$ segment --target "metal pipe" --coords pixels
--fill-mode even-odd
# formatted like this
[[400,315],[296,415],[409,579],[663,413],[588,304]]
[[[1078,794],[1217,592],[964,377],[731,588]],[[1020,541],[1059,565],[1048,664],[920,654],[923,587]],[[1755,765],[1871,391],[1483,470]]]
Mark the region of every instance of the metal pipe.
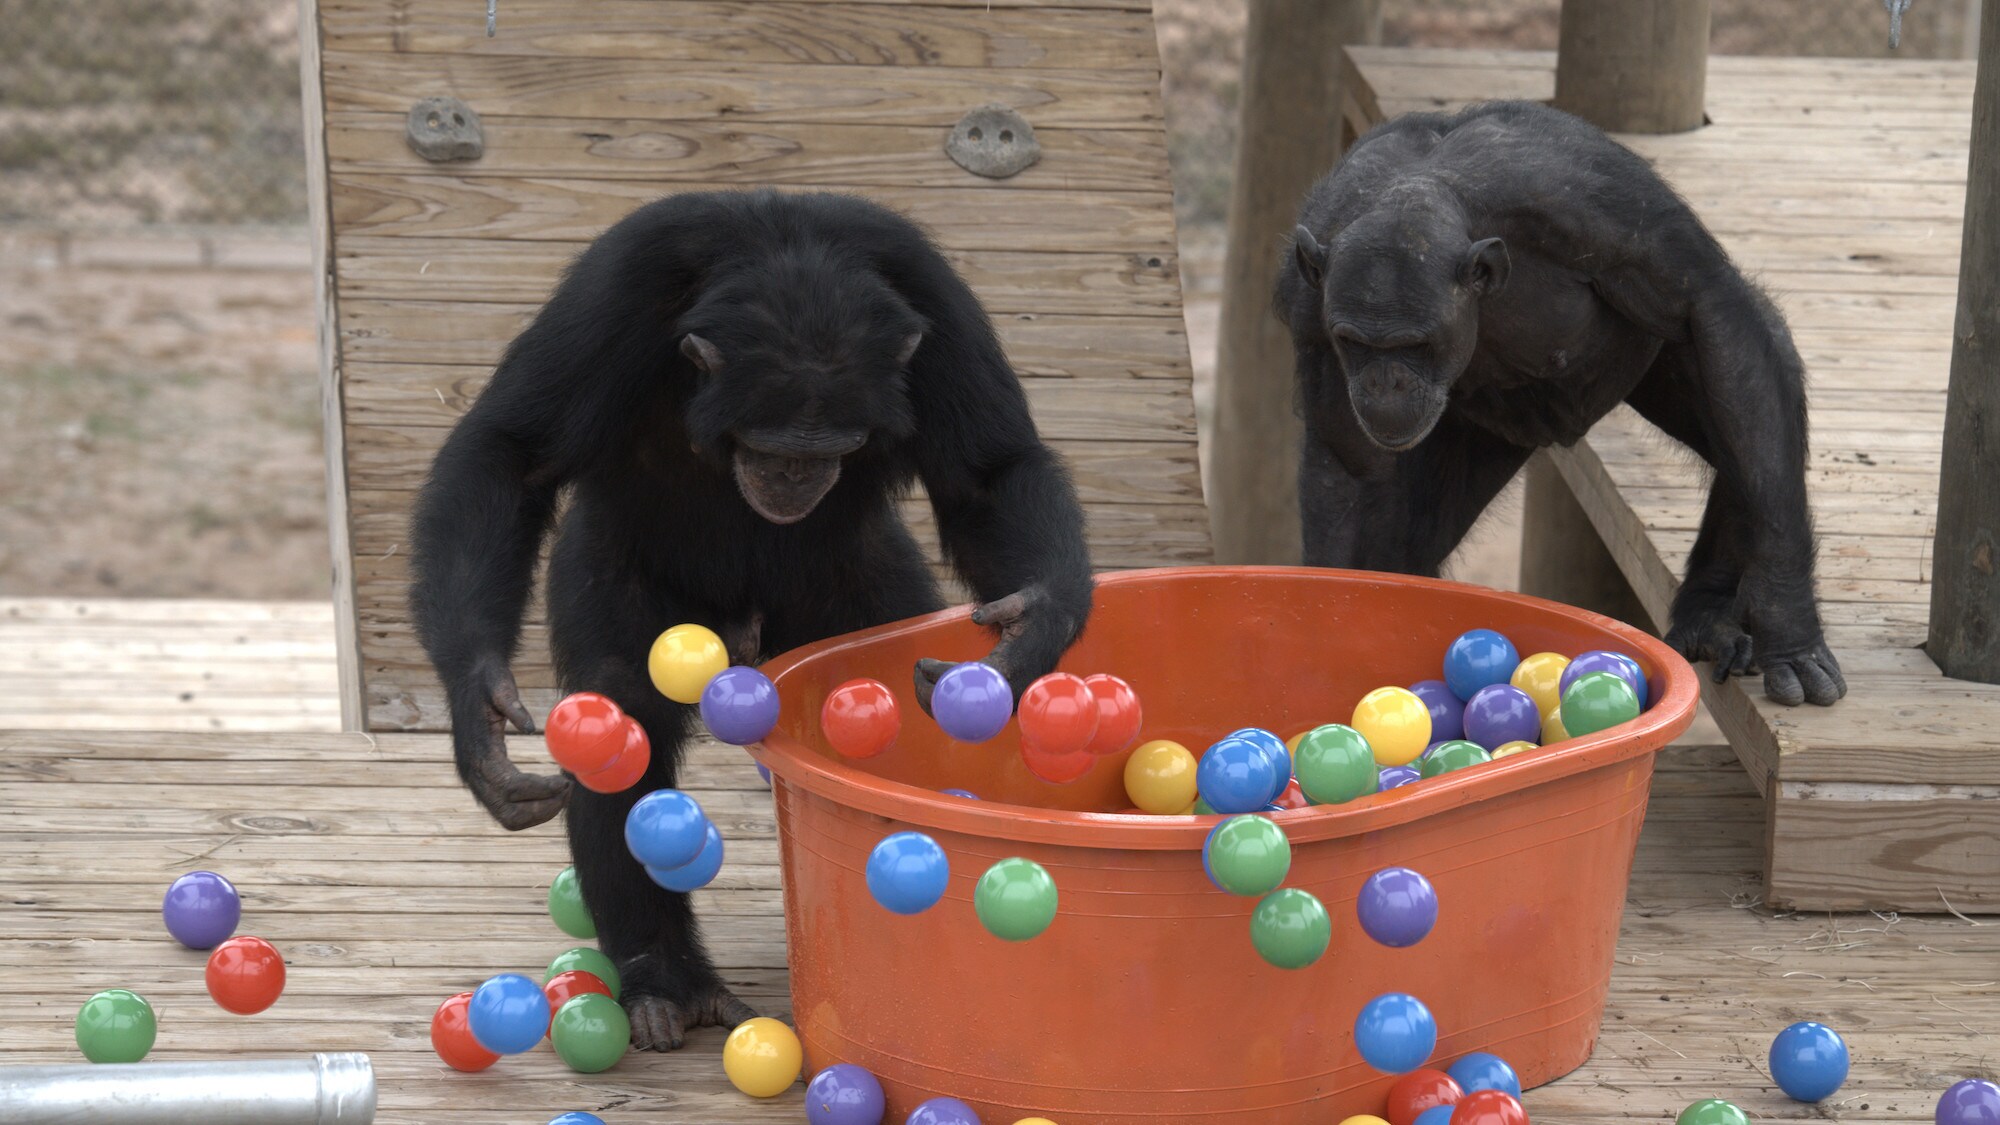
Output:
[[310,1060],[225,1062],[174,1062],[0,1067],[0,1121],[13,1125],[371,1125],[377,1098],[369,1056],[358,1053],[315,1054]]

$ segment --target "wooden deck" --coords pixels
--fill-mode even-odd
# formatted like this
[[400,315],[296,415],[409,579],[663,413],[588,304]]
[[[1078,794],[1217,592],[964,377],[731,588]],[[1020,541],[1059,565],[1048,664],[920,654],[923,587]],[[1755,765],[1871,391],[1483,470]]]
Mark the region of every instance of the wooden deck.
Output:
[[[1970,63],[1714,58],[1708,71],[1708,126],[1691,134],[1620,138],[1651,160],[1701,214],[1740,264],[1761,277],[1787,315],[1810,372],[1812,441],[1809,482],[1820,536],[1819,588],[1830,641],[1849,676],[1850,696],[1833,709],[1779,707],[1764,699],[1755,680],[1706,691],[1704,699],[1768,803],[1767,896],[1799,906],[2000,909],[2000,688],[1944,679],[1923,652],[1930,596],[1929,565],[1954,314],[1974,66]],[[1624,408],[1553,460],[1649,612],[1662,621],[1695,536],[1707,488],[1686,454]],[[1355,49],[1364,85],[1350,101],[1351,123],[1497,98],[1549,99],[1554,87],[1552,53]]]

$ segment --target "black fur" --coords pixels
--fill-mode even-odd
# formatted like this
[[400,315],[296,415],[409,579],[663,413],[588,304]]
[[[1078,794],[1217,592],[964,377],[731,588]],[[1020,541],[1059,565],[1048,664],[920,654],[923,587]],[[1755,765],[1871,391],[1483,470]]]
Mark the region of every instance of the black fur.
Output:
[[[978,301],[919,229],[895,214],[855,197],[754,192],[679,195],[643,207],[610,229],[577,259],[536,319],[508,348],[490,383],[443,445],[414,510],[412,607],[419,634],[449,694],[458,769],[480,800],[510,829],[545,821],[567,801],[571,848],[604,950],[620,964],[639,1047],[678,1047],[686,1026],[745,1018],[704,955],[687,897],[655,887],[628,853],[621,834],[626,811],[644,793],[671,785],[695,716],[654,690],[645,671],[650,642],[667,626],[692,621],[718,629],[746,661],[847,631],[939,609],[942,598],[894,503],[917,480],[926,487],[948,556],[1004,635],[992,658],[1019,688],[1050,669],[1083,628],[1092,588],[1081,512],[1063,465],[1039,439],[1021,388]],[[505,757],[503,724],[533,730],[508,671],[540,546],[566,487],[570,494],[548,575],[550,641],[562,689],[604,692],[645,725],[653,750],[652,769],[634,789],[610,797],[516,771]],[[867,439],[838,460],[836,482],[804,517],[782,526],[753,511],[740,457],[745,434],[790,452]],[[764,462],[773,496],[798,490],[783,458]]]
[[1307,440],[1299,473],[1306,563],[1433,575],[1477,517],[1537,446],[1570,445],[1623,400],[1715,468],[1707,510],[1667,637],[1688,659],[1714,659],[1717,679],[1762,668],[1767,694],[1783,703],[1834,703],[1846,686],[1824,639],[1813,590],[1814,545],[1804,480],[1807,434],[1803,365],[1777,309],[1733,264],[1693,212],[1644,160],[1579,119],[1536,103],[1510,102],[1396,119],[1367,134],[1308,195],[1277,285],[1277,309],[1292,331]]

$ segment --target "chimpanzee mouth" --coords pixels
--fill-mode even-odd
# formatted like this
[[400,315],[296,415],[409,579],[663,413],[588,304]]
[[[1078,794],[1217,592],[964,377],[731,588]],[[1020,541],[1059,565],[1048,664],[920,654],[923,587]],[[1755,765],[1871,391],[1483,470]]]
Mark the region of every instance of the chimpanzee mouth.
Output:
[[761,452],[738,444],[733,456],[733,476],[743,498],[756,513],[773,524],[790,525],[806,518],[839,480],[842,460],[837,456],[800,457]]
[[1447,397],[1441,395],[1432,400],[1427,396],[1420,413],[1414,415],[1406,409],[1389,410],[1390,417],[1376,418],[1355,403],[1355,417],[1362,431],[1377,446],[1387,451],[1397,453],[1406,452],[1422,442],[1432,431],[1441,418],[1447,405]]

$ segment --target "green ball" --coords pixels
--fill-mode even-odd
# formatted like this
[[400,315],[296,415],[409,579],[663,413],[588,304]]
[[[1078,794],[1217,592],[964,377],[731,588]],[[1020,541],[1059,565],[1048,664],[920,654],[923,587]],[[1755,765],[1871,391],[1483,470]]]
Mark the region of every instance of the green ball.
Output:
[[1329,724],[1314,729],[1300,740],[1295,757],[1296,776],[1306,796],[1317,804],[1339,804],[1379,791],[1379,767],[1365,737],[1352,727],[1340,724]]
[[974,905],[980,921],[994,935],[1008,941],[1023,941],[1036,937],[1051,924],[1057,911],[1058,893],[1054,881],[1041,865],[1025,858],[1015,857],[997,862],[982,875],[975,886]]
[[93,1063],[126,1063],[139,1061],[148,1054],[156,1039],[157,1023],[154,1011],[144,998],[129,990],[113,989],[99,992],[88,999],[79,1011],[75,1026],[75,1039],[84,1056]]
[[555,1015],[552,1022],[551,1036],[556,1053],[572,1070],[583,1073],[597,1073],[609,1069],[625,1055],[631,1041],[631,1028],[628,1016],[618,1002],[599,993],[583,993],[570,998]]
[[1283,881],[1289,869],[1291,849],[1283,830],[1267,817],[1256,815],[1237,815],[1224,820],[1214,831],[1206,845],[1206,854],[1212,878],[1224,890],[1232,894],[1247,896],[1263,896],[1276,889]]
[[1488,751],[1476,744],[1465,740],[1452,740],[1442,744],[1425,756],[1420,763],[1420,775],[1427,780],[1456,770],[1490,761],[1491,757]]
[[1563,726],[1572,737],[1586,736],[1634,719],[1641,713],[1640,704],[1630,684],[1623,677],[1611,672],[1595,672],[1577,679],[1562,697],[1560,708]]
[[584,902],[574,866],[564,869],[551,884],[547,899],[548,909],[557,926],[567,935],[581,939],[593,939],[597,934],[592,916]]
[[609,957],[598,950],[587,947],[576,947],[559,954],[550,964],[543,980],[544,984],[559,973],[574,970],[583,970],[596,975],[610,989],[614,1000],[621,995],[621,982],[617,969]]
[[1736,1105],[1722,1099],[1705,1099],[1691,1104],[1678,1115],[1675,1125],[1749,1125],[1747,1115]]
[[1216,815],[1216,810],[1207,803],[1205,799],[1197,795],[1193,807],[1194,815]]
[[1286,888],[1267,895],[1260,901],[1251,918],[1251,937],[1256,950],[1269,964],[1286,969],[1298,969],[1312,964],[1324,954],[1330,943],[1331,925],[1327,910],[1315,896],[1299,888]]

